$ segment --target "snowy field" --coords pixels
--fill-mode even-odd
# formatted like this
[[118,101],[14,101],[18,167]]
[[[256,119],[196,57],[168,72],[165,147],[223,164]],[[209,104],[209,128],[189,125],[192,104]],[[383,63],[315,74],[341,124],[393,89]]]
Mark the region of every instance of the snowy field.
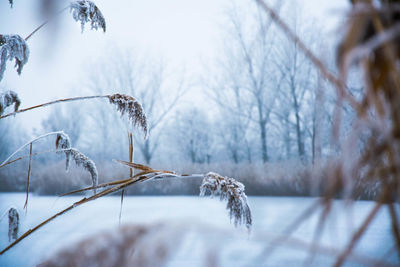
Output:
[[[250,236],[244,227],[236,228],[231,224],[224,203],[216,199],[193,197],[161,197],[125,197],[121,224],[135,224],[170,223],[176,232],[182,229],[180,235],[183,239],[178,242],[169,241],[176,249],[168,262],[167,266],[207,266],[207,252],[218,251],[217,256],[214,260],[218,266],[302,266],[310,251],[300,240],[308,242],[312,240],[318,217],[321,213],[320,209],[296,230],[287,244],[277,248],[265,262],[260,256],[262,251],[268,249],[269,241],[275,237],[316,199],[311,198],[269,197],[249,197],[249,204],[253,213],[253,226]],[[103,198],[76,208],[51,222],[19,243],[0,257],[0,266],[35,266],[59,250],[83,238],[104,230],[111,231],[117,229],[119,222],[120,198],[116,196]],[[373,207],[373,202],[361,201],[356,203],[350,208],[345,208],[344,202],[336,201],[320,241],[324,248],[330,248],[317,252],[313,262],[313,266],[328,266],[333,264],[335,253],[342,251],[350,236]],[[376,263],[372,259],[384,259],[395,266],[400,264],[396,253],[387,254],[394,246],[391,234],[391,226],[387,209],[383,207],[356,248],[353,260],[346,262],[346,266],[363,266]],[[27,215],[22,212],[25,194],[9,193],[1,193],[0,198],[0,212],[6,211],[11,205],[17,207],[21,213],[21,233],[26,231],[63,208],[80,199],[82,197],[71,197],[57,198],[31,195]],[[4,217],[0,223],[0,250],[8,245],[8,220]]]

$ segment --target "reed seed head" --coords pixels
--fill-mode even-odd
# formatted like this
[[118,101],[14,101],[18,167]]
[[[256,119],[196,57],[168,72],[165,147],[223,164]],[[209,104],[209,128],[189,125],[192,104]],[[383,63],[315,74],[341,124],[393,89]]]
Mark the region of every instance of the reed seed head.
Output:
[[[92,182],[93,187],[98,185],[98,172],[95,163],[90,159],[78,150],[74,148],[70,148],[68,151],[74,160],[76,164],[76,165],[81,166],[91,174]],[[94,193],[96,193],[96,189],[94,189]]]
[[10,242],[17,239],[18,238],[19,224],[19,216],[18,211],[14,208],[10,208],[8,212],[9,224],[8,237]]
[[108,97],[110,102],[111,103],[116,105],[118,110],[121,114],[122,117],[126,112],[128,115],[129,120],[136,126],[139,125],[143,130],[146,138],[148,133],[147,119],[144,111],[143,108],[139,102],[133,97],[128,95],[122,94],[115,94]]
[[98,29],[98,28],[102,28],[104,33],[106,30],[106,23],[103,15],[99,9],[92,1],[82,0],[80,1],[76,1],[71,3],[70,6],[70,10],[75,21],[80,21],[81,23],[81,27],[82,33],[84,30],[84,24],[90,21],[91,23],[91,29],[99,30]]
[[[66,156],[66,171],[68,171],[70,164],[71,151],[67,150],[64,149],[69,149],[71,148],[71,144],[69,136],[63,132],[60,133],[58,133],[56,139],[56,149],[58,150],[66,150],[64,151],[64,152]],[[61,154],[61,151],[60,152]]]
[[0,35],[0,81],[2,80],[6,67],[7,60],[11,60],[15,59],[15,65],[17,69],[18,74],[21,74],[24,65],[27,63],[29,55],[29,50],[27,45],[25,41],[21,36],[17,35]]
[[250,230],[252,223],[252,218],[251,211],[248,205],[247,201],[247,197],[244,191],[245,188],[243,184],[239,182],[232,178],[222,176],[216,173],[210,172],[205,175],[205,176],[200,187],[200,196],[204,196],[208,193],[212,196],[220,195],[220,200],[227,200],[227,208],[229,211],[231,220],[232,218],[236,227],[240,224],[244,224]]
[[14,104],[14,110],[15,112],[18,111],[19,105],[20,107],[21,102],[17,94],[13,91],[10,91],[10,90],[3,93],[0,93],[0,116],[2,115],[5,109],[13,104]]

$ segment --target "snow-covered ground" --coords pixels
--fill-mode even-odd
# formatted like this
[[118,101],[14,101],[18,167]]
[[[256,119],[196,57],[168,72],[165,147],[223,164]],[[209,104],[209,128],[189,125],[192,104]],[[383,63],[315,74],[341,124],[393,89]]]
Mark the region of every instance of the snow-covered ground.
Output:
[[[171,223],[176,230],[179,225],[194,225],[187,234],[188,228],[182,227],[183,241],[174,243],[171,239],[171,246],[176,246],[176,253],[169,259],[168,266],[207,266],[204,254],[211,250],[217,251],[217,266],[301,266],[309,254],[309,249],[297,239],[308,242],[312,240],[321,210],[319,209],[296,230],[287,244],[277,248],[265,262],[258,256],[264,248],[268,250],[269,241],[278,235],[303,211],[316,200],[312,198],[269,197],[249,197],[249,202],[253,215],[253,228],[249,235],[244,227],[236,228],[230,223],[225,204],[216,199],[193,197],[124,197],[121,224],[134,224]],[[51,222],[19,243],[0,257],[0,266],[35,266],[62,248],[83,238],[104,230],[111,231],[117,229],[119,222],[120,200],[119,196],[105,197],[78,207]],[[335,248],[317,252],[313,266],[330,266],[334,261],[335,252],[341,251],[355,229],[359,226],[373,206],[373,202],[359,201],[349,208],[340,201],[336,201],[327,221],[321,240],[324,247]],[[383,207],[355,249],[356,260],[347,262],[345,266],[364,266],[368,263],[374,264],[373,259],[385,259],[395,266],[400,264],[396,253],[386,254],[394,245],[387,208]],[[21,213],[21,233],[26,231],[63,208],[82,198],[80,197],[66,197],[62,198],[31,195],[27,214],[23,213],[24,194],[2,193],[0,197],[0,213],[12,206],[17,207]],[[8,221],[5,216],[0,223],[0,250],[8,245]]]

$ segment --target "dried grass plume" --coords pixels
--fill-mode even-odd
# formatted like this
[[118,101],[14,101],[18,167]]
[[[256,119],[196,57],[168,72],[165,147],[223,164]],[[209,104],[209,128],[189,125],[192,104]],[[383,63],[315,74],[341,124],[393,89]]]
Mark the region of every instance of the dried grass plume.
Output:
[[9,242],[16,240],[18,238],[19,224],[19,216],[18,211],[14,208],[10,208],[8,212],[9,223],[9,227],[8,234]]
[[[97,186],[98,182],[98,172],[95,163],[90,159],[78,150],[74,148],[70,148],[69,150],[65,150],[71,155],[74,160],[76,164],[76,165],[81,166],[91,174],[92,182],[93,187]],[[94,189],[94,193],[96,194],[96,189]]]
[[13,105],[14,103],[14,112],[18,111],[21,102],[17,94],[13,91],[7,90],[9,91],[3,92],[5,93],[0,93],[0,115],[2,115],[4,111],[7,107]]
[[93,29],[97,30],[102,27],[104,33],[106,30],[106,23],[103,15],[99,9],[92,1],[82,0],[80,1],[76,1],[71,3],[70,6],[70,10],[75,21],[80,21],[81,23],[81,27],[83,33],[84,30],[84,24],[90,21],[91,23],[91,29]]
[[7,60],[11,60],[15,59],[15,65],[17,69],[18,74],[21,74],[23,67],[27,62],[29,57],[29,50],[27,45],[25,41],[21,36],[17,35],[0,35],[0,81],[2,80],[6,67]]
[[248,205],[247,201],[247,197],[244,191],[245,188],[243,184],[239,182],[232,178],[222,176],[216,173],[210,172],[205,175],[205,176],[200,187],[200,196],[204,196],[208,193],[212,196],[219,195],[221,200],[228,200],[227,207],[229,211],[231,220],[233,217],[235,226],[240,224],[244,224],[249,230],[252,225],[252,218],[251,211]]
[[57,134],[56,139],[56,149],[59,150],[63,150],[66,156],[66,171],[68,171],[70,164],[70,159],[71,155],[70,151],[66,150],[71,148],[71,144],[69,136],[63,132],[61,132]]
[[122,116],[126,113],[127,113],[129,118],[135,126],[138,125],[142,128],[145,134],[146,137],[148,133],[147,119],[144,111],[143,108],[139,102],[133,97],[128,95],[122,94],[115,94],[108,97],[110,102],[111,103],[116,105],[118,110],[119,111],[120,111]]

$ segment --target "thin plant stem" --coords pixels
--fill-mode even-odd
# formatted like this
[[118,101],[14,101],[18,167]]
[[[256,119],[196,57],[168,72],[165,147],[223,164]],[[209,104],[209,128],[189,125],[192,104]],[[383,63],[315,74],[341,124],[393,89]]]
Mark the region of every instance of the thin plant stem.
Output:
[[129,181],[132,178],[127,178],[129,179],[118,180],[106,183],[100,184],[96,186],[92,186],[81,189],[76,190],[66,193],[63,194],[58,197],[60,197],[67,196],[73,194],[78,193],[95,189],[107,187],[109,186],[121,184]]
[[29,195],[30,179],[31,170],[32,156],[32,144],[31,142],[30,147],[29,161],[28,168],[27,182],[26,191],[26,198],[24,206],[25,212],[27,212],[28,199]]
[[[129,149],[129,162],[132,163],[133,163],[133,137],[132,132],[128,132]],[[130,177],[133,177],[134,171],[134,169],[132,168],[130,168]]]
[[25,41],[27,41],[39,30],[46,25],[54,18],[65,11],[66,10],[71,6],[69,5],[60,10],[54,14],[49,19],[45,21],[31,32],[25,39]]
[[47,219],[36,226],[34,228],[30,229],[13,242],[0,252],[0,255],[2,255],[11,248],[17,244],[22,240],[31,234],[59,216],[64,214],[76,207],[101,197],[112,193],[128,186],[136,182],[138,180],[134,180],[130,179],[130,180],[124,183],[105,190],[94,195],[88,198],[84,198],[79,201],[76,202],[52,216]]
[[1,116],[0,115],[0,119],[2,119],[11,116],[21,113],[31,110],[47,106],[54,104],[65,102],[77,101],[89,99],[100,98],[107,98],[110,96],[108,95],[97,95],[93,96],[75,97],[70,98],[60,99],[37,105],[23,109]]
[[[91,201],[118,191],[136,183],[147,179],[148,177],[144,176],[142,171],[141,172],[128,179],[121,183],[121,181],[114,181],[120,183],[113,187],[102,191],[91,196],[92,197],[86,198],[86,197],[74,203],[68,207],[55,214],[34,227],[34,228],[30,229],[23,234],[17,239],[1,251],[0,250],[0,255],[2,255],[21,241],[31,234],[56,218],[79,206]],[[181,178],[201,177],[203,176],[197,175],[180,175]],[[151,169],[150,167],[144,165],[136,164],[142,167],[142,168]],[[165,171],[164,175],[172,175],[173,172],[169,172]],[[155,175],[161,175],[158,171]],[[176,174],[175,177],[179,177]]]
[[53,135],[64,133],[63,131],[55,131],[57,132],[52,132],[41,135],[31,140],[25,144],[23,145],[14,152],[4,161],[0,164],[0,167],[4,166],[10,159],[20,151],[26,147],[27,146],[38,140],[39,140],[48,136]]
[[125,190],[123,188],[121,191],[121,197],[120,206],[119,221],[119,226],[121,223],[122,210],[123,204]]
[[[63,149],[51,150],[43,151],[32,153],[32,157],[43,154],[53,153],[57,152],[61,152],[66,151],[71,149],[69,148],[65,149]],[[23,159],[26,158],[30,157],[29,153],[28,155],[21,156],[13,160],[7,162],[1,165],[0,164],[0,168],[4,167],[15,162]]]
[[392,228],[393,233],[396,245],[397,251],[400,260],[400,234],[399,223],[397,214],[395,206],[392,202],[388,205],[390,216],[391,216]]

